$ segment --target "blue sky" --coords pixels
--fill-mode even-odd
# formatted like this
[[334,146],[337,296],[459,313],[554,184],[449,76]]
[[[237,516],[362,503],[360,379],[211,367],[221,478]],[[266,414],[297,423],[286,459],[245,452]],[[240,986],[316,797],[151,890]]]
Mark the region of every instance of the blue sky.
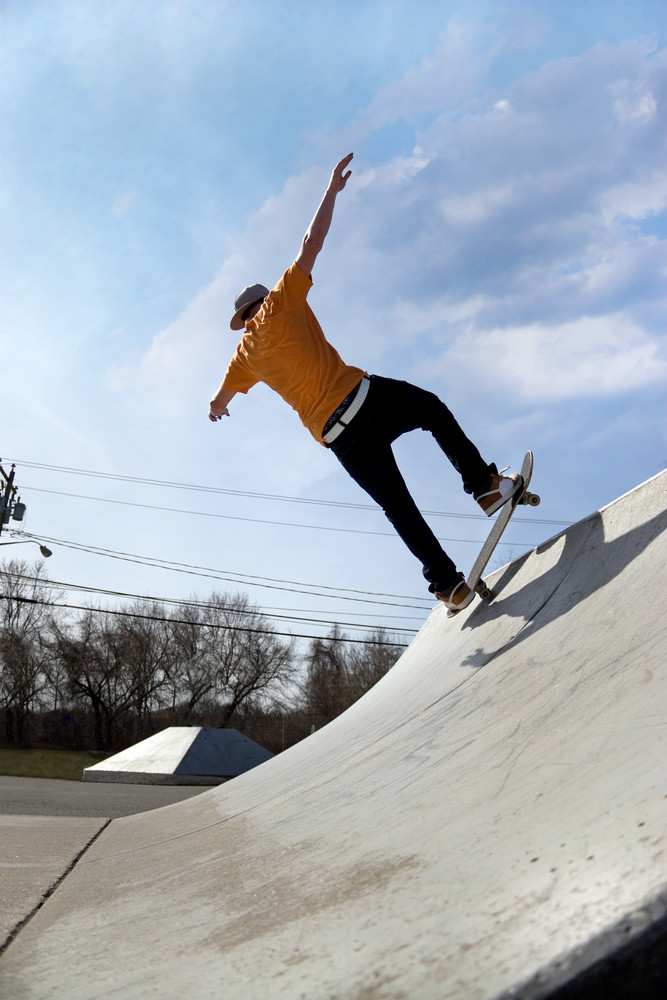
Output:
[[[210,425],[206,408],[237,343],[228,326],[233,296],[250,281],[272,284],[292,261],[336,160],[354,150],[353,176],[337,205],[333,226],[315,270],[310,300],[329,338],[349,364],[421,384],[443,397],[488,460],[517,467],[527,447],[535,450],[535,487],[544,501],[509,530],[497,566],[659,472],[667,463],[664,433],[665,359],[665,8],[663,2],[464,2],[184,0],[6,0],[0,3],[0,179],[2,417],[0,453],[6,469],[13,460],[28,513],[24,530],[78,547],[54,543],[48,573],[62,583],[162,597],[207,596],[248,577],[247,593],[264,608],[295,608],[316,619],[418,625],[429,606],[419,568],[377,510],[344,505],[371,504],[285,405],[262,386],[233,402],[231,419]],[[397,456],[420,507],[442,513],[431,522],[460,568],[467,571],[488,528],[431,439],[417,433],[397,442]],[[393,609],[361,600],[381,594],[409,595]],[[42,465],[104,473],[109,479],[56,471]],[[2,553],[30,559],[32,545]],[[169,483],[231,492],[169,488]]]

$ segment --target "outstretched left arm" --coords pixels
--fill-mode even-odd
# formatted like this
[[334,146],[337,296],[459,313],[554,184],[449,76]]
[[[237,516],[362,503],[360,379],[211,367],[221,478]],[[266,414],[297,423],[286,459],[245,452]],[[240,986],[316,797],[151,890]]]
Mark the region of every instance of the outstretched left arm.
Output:
[[209,419],[213,422],[219,420],[224,416],[230,416],[227,406],[236,393],[225,390],[221,387],[211,401],[209,407]]

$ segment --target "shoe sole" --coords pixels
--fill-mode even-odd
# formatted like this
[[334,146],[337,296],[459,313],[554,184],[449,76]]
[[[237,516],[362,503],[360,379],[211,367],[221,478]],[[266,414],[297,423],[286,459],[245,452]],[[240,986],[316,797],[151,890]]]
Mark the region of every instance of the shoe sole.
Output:
[[447,602],[443,602],[447,608],[447,617],[453,617],[469,606],[475,598],[475,591],[471,590],[469,594],[460,605],[454,606],[447,605]]

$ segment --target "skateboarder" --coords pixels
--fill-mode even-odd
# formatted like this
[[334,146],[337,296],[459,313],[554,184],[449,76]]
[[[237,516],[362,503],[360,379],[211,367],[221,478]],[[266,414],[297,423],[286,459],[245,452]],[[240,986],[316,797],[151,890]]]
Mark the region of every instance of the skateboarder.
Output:
[[410,494],[394,458],[391,445],[401,434],[419,428],[430,432],[461,477],[465,492],[472,494],[486,514],[491,516],[521,488],[518,475],[500,476],[496,466],[487,464],[443,402],[434,394],[406,382],[369,374],[365,370],[345,364],[326,338],[306,300],[312,283],[311,271],[330,228],[335,202],[350,177],[351,153],[336,164],[322,200],[309,226],[296,259],[271,291],[260,283],[246,287],[235,298],[231,330],[245,330],[217,392],[210,402],[209,419],[214,422],[229,414],[228,405],[237,392],[245,393],[260,381],[268,385],[293,407],[316,441],[330,449],[349,474],[379,504],[410,551],[420,560],[430,591],[452,611],[459,611],[471,602],[475,595],[427,525]]

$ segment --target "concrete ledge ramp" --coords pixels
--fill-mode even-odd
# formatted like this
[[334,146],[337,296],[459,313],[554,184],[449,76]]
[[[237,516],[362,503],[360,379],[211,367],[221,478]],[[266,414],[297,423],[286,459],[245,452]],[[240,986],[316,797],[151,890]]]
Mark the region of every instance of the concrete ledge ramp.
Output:
[[489,606],[478,603],[452,620],[438,607],[390,674],[345,715],[301,744],[232,782],[177,805],[113,822],[8,950],[0,964],[0,994],[16,998],[219,997],[241,1000],[352,998],[359,1000],[476,1000],[544,997],[663,918],[667,908],[664,714],[667,695],[665,493],[664,473],[491,576],[497,596]]
[[83,781],[131,783],[136,784],[215,785],[246,772],[271,758],[273,754],[246,736],[232,729],[218,729],[207,727],[170,727],[84,770]]

